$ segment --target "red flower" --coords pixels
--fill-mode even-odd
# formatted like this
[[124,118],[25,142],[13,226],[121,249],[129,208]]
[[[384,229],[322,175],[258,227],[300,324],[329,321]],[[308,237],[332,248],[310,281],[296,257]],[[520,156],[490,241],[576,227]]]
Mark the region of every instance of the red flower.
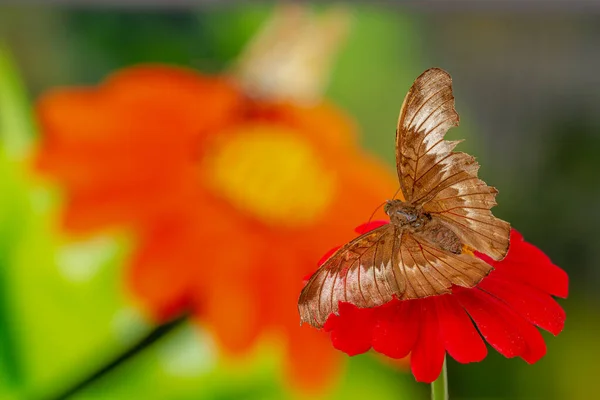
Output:
[[[348,303],[340,303],[339,315],[330,315],[323,329],[330,333],[333,346],[351,355],[363,353],[372,348],[376,351],[392,358],[401,358],[411,355],[411,369],[417,381],[430,383],[436,379],[440,373],[446,352],[460,363],[478,362],[484,359],[488,353],[483,338],[501,354],[509,358],[519,356],[529,363],[535,363],[546,353],[546,345],[535,325],[556,335],[562,331],[565,320],[565,312],[551,296],[566,298],[568,291],[568,278],[565,272],[551,262],[543,252],[531,244],[527,243],[517,231],[511,230],[510,251],[503,261],[494,261],[482,254],[475,254],[496,268],[475,288],[453,287],[451,294],[406,301],[393,300],[383,306],[372,308],[360,308]],[[381,221],[357,227],[358,233],[364,233],[382,225]]]

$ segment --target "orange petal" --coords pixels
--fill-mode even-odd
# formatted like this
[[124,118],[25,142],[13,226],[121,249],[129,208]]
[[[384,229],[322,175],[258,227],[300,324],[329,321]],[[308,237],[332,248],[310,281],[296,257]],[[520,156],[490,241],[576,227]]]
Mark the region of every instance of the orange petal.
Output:
[[218,281],[212,281],[210,291],[202,308],[203,312],[198,316],[200,321],[207,324],[215,335],[218,343],[229,353],[238,354],[248,351],[254,344],[263,329],[259,316],[259,305],[253,288],[234,277],[230,283]]
[[333,153],[356,145],[356,127],[354,121],[332,104],[325,102],[310,106],[302,106],[291,103],[257,103],[253,110],[255,118],[273,121],[301,131],[315,143],[317,147],[330,149]]
[[191,127],[204,131],[216,128],[224,123],[229,123],[238,116],[243,96],[233,84],[221,77],[204,76],[190,69],[156,65],[145,65],[122,70],[109,78],[104,86],[108,96],[120,107],[124,107],[135,112],[145,120],[163,120],[167,116],[165,127],[170,126],[170,131],[176,131],[179,124],[184,127]]
[[[216,230],[209,223],[209,216],[218,218],[219,213],[215,210],[214,205],[198,196],[185,208],[175,208],[170,212],[140,227],[138,245],[132,261],[132,267],[128,275],[128,284],[135,296],[159,319],[174,316],[168,312],[175,309],[174,305],[190,307],[197,296],[197,281],[210,281],[210,271],[220,264],[206,256],[210,254],[218,255],[220,238],[225,236],[217,232],[217,236],[210,233]],[[196,207],[197,201],[201,204],[206,215],[198,213]],[[224,225],[230,226],[227,218],[222,218]],[[212,253],[207,249],[215,249],[216,253]]]
[[306,325],[301,326],[297,326],[289,331],[288,344],[287,373],[292,384],[303,391],[311,393],[322,393],[322,391],[332,387],[335,383],[340,374],[341,362],[341,354],[335,351],[331,346],[328,335],[322,331],[316,330]]
[[194,242],[188,243],[196,249],[197,254],[192,259],[188,259],[187,263],[193,271],[191,283],[196,306],[194,312],[199,321],[206,324],[215,334],[217,340],[228,352],[237,353],[248,351],[265,327],[265,323],[261,308],[260,291],[261,270],[263,263],[264,248],[269,245],[249,231],[239,216],[233,213],[226,215],[223,210],[217,210],[208,208],[202,214],[201,223],[206,224],[203,235]]
[[181,245],[186,239],[185,234],[186,230],[182,226],[172,222],[159,224],[146,233],[129,269],[127,279],[128,285],[131,291],[139,300],[145,309],[158,321],[164,321],[174,317],[185,309],[189,307],[191,295],[190,288],[191,265],[187,265],[186,254]]
[[148,67],[130,68],[119,72],[98,87],[54,90],[40,99],[37,109],[42,135],[42,141],[38,159],[39,168],[51,173],[63,183],[69,199],[67,226],[88,229],[105,224],[129,222],[147,217],[150,212],[168,206],[179,207],[175,199],[182,197],[193,181],[190,173],[205,133],[236,119],[240,113],[241,95],[233,86],[219,78],[205,77],[188,70],[171,67]]

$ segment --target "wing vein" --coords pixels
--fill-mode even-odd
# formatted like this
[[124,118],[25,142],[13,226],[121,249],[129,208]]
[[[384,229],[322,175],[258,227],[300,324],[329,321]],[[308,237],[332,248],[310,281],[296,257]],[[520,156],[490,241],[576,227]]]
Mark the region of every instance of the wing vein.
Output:
[[493,195],[493,193],[489,191],[485,192],[469,193],[455,195],[436,199],[438,201],[442,201],[456,198],[460,198],[469,196],[482,195]]
[[[408,248],[408,252],[413,260],[414,266],[423,277],[427,283],[431,286],[432,286],[431,282],[427,278],[424,273],[418,265],[414,256],[411,250],[409,249]],[[425,289],[420,280],[416,283],[418,283],[422,290],[426,293],[427,293],[427,289]],[[416,244],[420,246],[420,244],[415,240]]]
[[[456,268],[450,263],[438,257],[433,253],[431,252],[432,251],[424,250],[425,251],[432,256],[435,257],[443,263],[445,264],[460,275],[464,276],[468,278],[468,276],[464,273]],[[458,260],[461,261],[463,260]]]
[[420,112],[425,105],[426,104],[435,96],[443,91],[447,89],[447,87],[445,86],[443,87],[437,91],[431,94],[423,101],[422,102],[418,108],[414,113],[411,118],[410,122],[405,126],[409,127],[413,125],[412,124],[415,118]]
[[[455,220],[451,220],[453,224],[454,223],[455,223],[470,231],[482,236],[491,241],[494,241],[499,243],[499,241],[488,236],[483,234],[484,233],[479,232],[468,226],[460,222]],[[439,216],[442,217],[443,217],[443,215]]]
[[[425,134],[421,140],[421,141],[417,150],[417,154],[421,153],[420,152],[422,143],[424,143],[425,139],[438,128],[444,123],[449,120],[451,118],[447,118],[442,120],[428,131]],[[441,141],[439,142],[446,140],[442,137]],[[432,149],[428,149],[427,151],[431,150]],[[445,135],[446,134],[442,135],[445,136]]]
[[[452,96],[448,99],[447,99],[439,104],[435,109],[430,111],[430,112],[424,120],[422,121],[417,130],[417,132],[421,130],[420,129],[427,120],[438,110],[444,105],[449,102],[452,101],[454,101],[454,97]],[[435,94],[442,92],[441,91],[445,89],[443,89],[439,91]]]
[[447,212],[447,214],[455,215],[455,216],[469,220],[470,220],[486,225],[490,226],[495,227],[496,225],[490,222],[486,221],[482,221],[475,218],[464,216],[466,215],[457,214],[453,212]]
[[332,269],[327,269],[326,275],[319,289],[319,294],[317,298],[318,302],[318,311],[319,317],[322,317],[322,307],[321,303],[323,289],[325,285],[323,284],[327,279],[329,276],[329,274]]
[[[430,211],[431,214],[437,214],[446,213],[452,210],[459,209],[473,209],[489,211],[489,208],[484,207],[468,206],[461,205],[459,206],[454,207],[447,209],[446,209],[439,211]],[[449,213],[454,215],[456,215],[453,213]]]
[[456,153],[452,152],[450,153],[444,157],[436,161],[430,168],[417,178],[414,182],[414,184],[421,179],[434,168],[442,162],[454,154]]
[[375,287],[376,288],[380,298],[380,301],[383,301],[384,299],[383,295],[381,293],[378,282],[377,281],[376,270],[377,270],[374,266],[373,269],[373,276]]
[[[401,286],[399,281],[398,280],[396,269],[397,267],[399,270],[399,265],[397,265],[394,261],[397,250],[398,250],[396,246],[396,239],[397,229],[398,228],[394,227],[394,234],[392,242],[392,251],[390,260],[390,264],[392,269],[392,271],[397,288],[398,286],[399,291],[401,290]],[[400,243],[402,237],[404,234],[403,230],[400,233]],[[400,292],[396,294],[400,295]]]
[[464,179],[454,182],[447,186],[442,187],[443,183],[447,182],[450,179],[466,171],[462,170],[447,177],[442,181],[433,189],[428,192],[424,193],[418,200],[413,200],[413,203],[421,201],[432,193],[436,194],[449,187],[455,186],[460,183],[470,180],[476,179],[478,180],[477,176],[469,175]]
[[[425,254],[425,249],[424,251],[423,247],[419,241],[419,246],[424,259],[426,260],[428,264],[442,276],[448,280],[450,282],[452,282],[452,280],[436,267],[434,263],[430,262],[427,258]],[[446,286],[436,278],[434,277],[442,286]],[[433,256],[437,259],[440,259],[438,258],[431,254]]]
[[[406,284],[410,286],[413,292],[416,293],[415,289],[410,279],[408,279],[408,276],[406,272],[406,267],[404,262],[404,258],[402,248],[402,244],[404,240],[404,235],[402,235],[400,241],[400,253],[399,251],[401,262],[402,268],[402,272],[405,278]],[[403,298],[405,293],[406,295],[406,290],[403,296]]]

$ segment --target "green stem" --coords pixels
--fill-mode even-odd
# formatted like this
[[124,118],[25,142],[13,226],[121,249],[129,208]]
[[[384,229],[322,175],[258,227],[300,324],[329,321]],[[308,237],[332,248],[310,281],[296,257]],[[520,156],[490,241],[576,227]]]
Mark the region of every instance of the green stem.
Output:
[[439,376],[431,385],[431,400],[448,400],[448,391],[447,374],[446,359],[444,359],[442,370]]
[[62,400],[71,398],[101,379],[133,357],[149,347],[175,329],[185,323],[187,316],[183,315],[169,322],[159,326],[142,338],[130,348],[115,357],[90,375],[65,390],[61,393],[48,397],[49,400]]

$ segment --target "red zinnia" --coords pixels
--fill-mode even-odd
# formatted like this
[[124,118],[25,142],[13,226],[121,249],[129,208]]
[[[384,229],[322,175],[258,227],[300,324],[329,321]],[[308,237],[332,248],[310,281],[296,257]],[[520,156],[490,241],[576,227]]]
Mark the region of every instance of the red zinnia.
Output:
[[[460,363],[478,362],[487,356],[487,349],[482,337],[498,352],[509,358],[519,356],[529,363],[535,363],[546,353],[546,345],[535,325],[556,335],[562,331],[565,320],[565,312],[551,296],[566,298],[568,291],[568,277],[564,271],[552,263],[546,255],[536,247],[524,241],[522,235],[513,229],[510,236],[510,251],[503,261],[494,261],[482,254],[475,254],[493,266],[494,270],[474,288],[453,287],[451,294],[406,301],[393,300],[382,306],[373,308],[359,308],[349,303],[340,303],[339,315],[330,315],[324,327],[325,331],[330,332],[333,346],[351,355],[363,353],[372,348],[376,351],[392,358],[401,358],[411,355],[411,368],[416,380],[429,383],[435,380],[441,371],[446,352]],[[385,223],[381,221],[359,226],[356,232],[365,233]]]

